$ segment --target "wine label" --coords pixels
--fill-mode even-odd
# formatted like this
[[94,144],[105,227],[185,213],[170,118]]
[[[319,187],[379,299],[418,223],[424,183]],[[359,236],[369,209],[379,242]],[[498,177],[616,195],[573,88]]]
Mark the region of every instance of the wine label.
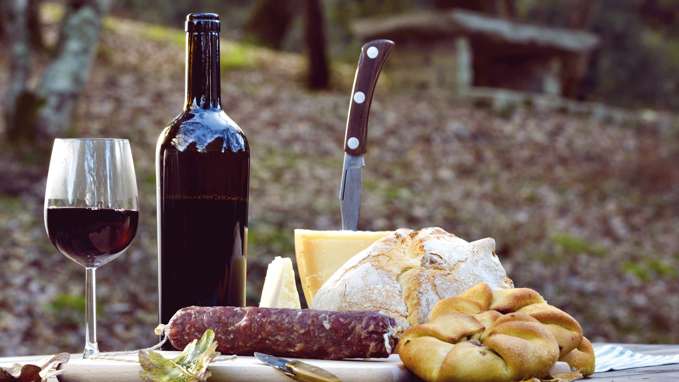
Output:
[[234,195],[220,195],[216,194],[204,195],[194,195],[172,194],[167,195],[163,195],[162,199],[169,200],[209,200],[232,201],[236,201],[247,202],[247,198],[242,196]]

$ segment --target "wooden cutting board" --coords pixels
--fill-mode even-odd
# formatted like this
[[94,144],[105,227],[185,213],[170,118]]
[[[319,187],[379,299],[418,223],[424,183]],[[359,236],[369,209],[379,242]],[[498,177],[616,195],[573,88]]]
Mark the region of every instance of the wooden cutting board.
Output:
[[[83,360],[80,354],[73,354],[70,361],[63,367],[64,373],[58,378],[63,382],[140,382],[139,373],[140,367],[136,360],[136,355],[122,356],[115,356],[116,360],[105,359]],[[344,382],[395,382],[416,381],[417,379],[404,368],[397,355],[393,355],[388,359],[353,360],[349,361],[302,360],[323,368],[338,376]],[[250,382],[254,381],[267,382],[289,382],[293,380],[283,374],[251,357],[240,356],[233,359],[219,360],[210,365],[211,376],[209,382]],[[14,363],[38,363],[48,358],[43,356],[7,358],[0,359],[0,366],[8,366]],[[178,352],[161,352],[167,357],[177,356]]]

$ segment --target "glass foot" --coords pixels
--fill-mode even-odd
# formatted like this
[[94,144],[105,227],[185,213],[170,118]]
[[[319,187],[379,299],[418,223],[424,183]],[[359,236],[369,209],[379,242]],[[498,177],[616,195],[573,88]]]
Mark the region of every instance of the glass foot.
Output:
[[99,353],[98,345],[95,341],[95,343],[88,343],[85,347],[84,351],[83,352],[83,359],[86,359],[91,357]]

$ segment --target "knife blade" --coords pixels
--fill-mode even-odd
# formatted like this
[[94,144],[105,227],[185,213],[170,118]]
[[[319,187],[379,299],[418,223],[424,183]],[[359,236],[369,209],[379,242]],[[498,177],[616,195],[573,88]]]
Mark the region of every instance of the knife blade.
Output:
[[344,153],[343,167],[339,191],[340,207],[342,226],[342,230],[357,230],[359,221],[362,183],[362,172],[365,165],[365,155],[367,151],[367,129],[369,112],[375,88],[380,72],[394,45],[393,41],[381,39],[368,42],[362,46],[352,88],[344,141]]
[[290,377],[298,381],[305,382],[341,382],[339,378],[333,374],[319,367],[297,360],[289,360],[262,353],[255,352],[254,355],[258,360],[280,371]]

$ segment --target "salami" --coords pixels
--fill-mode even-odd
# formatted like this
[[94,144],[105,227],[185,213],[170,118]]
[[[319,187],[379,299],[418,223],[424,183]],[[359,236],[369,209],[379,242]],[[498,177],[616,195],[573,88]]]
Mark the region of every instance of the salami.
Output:
[[279,356],[328,359],[363,358],[387,358],[395,346],[396,321],[392,318],[376,312],[341,312],[314,310],[244,307],[199,307],[193,306],[180,309],[169,321],[166,332],[171,343],[175,348],[182,349],[191,341],[200,337],[209,328],[214,330],[219,351],[224,354],[250,355],[255,351]]

